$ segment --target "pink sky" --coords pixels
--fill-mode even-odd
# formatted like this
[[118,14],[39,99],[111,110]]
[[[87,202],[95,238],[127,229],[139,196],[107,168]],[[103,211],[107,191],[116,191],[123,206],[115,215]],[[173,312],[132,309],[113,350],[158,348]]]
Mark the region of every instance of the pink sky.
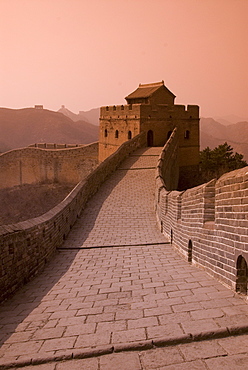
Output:
[[19,108],[43,104],[46,109],[58,110],[62,104],[76,113],[80,110],[86,110],[104,105],[122,104],[126,96],[140,84],[164,80],[167,87],[177,96],[176,104],[200,104],[202,116],[223,116],[234,114],[244,118],[248,118],[248,21],[248,0],[0,0],[0,45],[1,49],[0,68],[0,107]]

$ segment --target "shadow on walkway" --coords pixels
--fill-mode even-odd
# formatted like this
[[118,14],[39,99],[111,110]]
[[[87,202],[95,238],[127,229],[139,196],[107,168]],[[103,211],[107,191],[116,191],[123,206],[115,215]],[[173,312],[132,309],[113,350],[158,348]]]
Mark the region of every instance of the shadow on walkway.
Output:
[[[82,249],[84,243],[88,238],[92,230],[95,229],[98,233],[97,220],[98,216],[103,206],[103,204],[110,195],[114,189],[118,184],[125,176],[128,171],[127,170],[119,171],[117,172],[106,180],[98,191],[88,202],[85,207],[82,211],[79,218],[74,225],[70,233],[63,244],[59,249]],[[92,247],[96,247],[93,244]]]
[[[40,319],[40,328],[44,328],[50,315],[46,301],[53,301],[54,305],[59,306],[60,302],[56,299],[56,295],[49,294],[52,289],[68,271],[73,263],[78,253],[78,248],[81,247],[91,231],[94,227],[99,213],[102,207],[102,203],[107,199],[113,190],[128,172],[126,171],[118,171],[108,178],[99,190],[93,197],[86,206],[85,210],[83,210],[80,217],[70,232],[67,239],[52,259],[46,265],[42,273],[24,286],[10,298],[0,305],[0,347],[4,343],[8,342],[8,338],[18,334],[19,330],[23,337],[23,331],[27,329],[26,335],[33,335],[31,318],[35,322],[35,326]],[[87,226],[80,235],[80,240],[74,241],[74,235],[87,221]],[[69,245],[72,248],[69,250],[62,250]],[[132,162],[137,162],[138,156]],[[29,321],[24,320],[29,316]],[[68,293],[65,291],[65,299]],[[60,285],[62,290],[64,286]]]
[[[136,235],[140,234],[141,236],[136,238],[135,245],[142,244],[142,233],[149,223],[156,223],[155,216],[152,208],[153,204],[150,198],[147,206],[146,194],[147,182],[154,178],[154,167],[145,168],[143,156],[139,156],[135,155],[130,157],[122,163],[120,167],[113,175],[109,177],[90,201],[89,201],[67,239],[60,249],[80,249],[98,247],[130,245],[127,241],[127,235],[132,230]],[[118,186],[126,176],[125,182]],[[158,231],[153,225],[153,230]],[[165,238],[161,236],[165,243]],[[145,216],[144,212],[148,213]]]
[[[49,293],[61,278],[68,270],[73,262],[77,254],[77,251],[66,251],[62,252],[56,252],[55,256],[47,263],[42,273],[24,286],[12,297],[0,305],[0,346],[15,332],[18,333],[19,330],[28,329],[30,334],[32,333],[32,325],[31,321],[25,322],[25,318],[31,314],[31,319],[37,322],[38,316],[46,310],[46,306],[44,297],[49,297]],[[45,323],[46,317],[43,313],[43,317],[40,323],[41,328]],[[56,297],[52,298],[56,301]]]

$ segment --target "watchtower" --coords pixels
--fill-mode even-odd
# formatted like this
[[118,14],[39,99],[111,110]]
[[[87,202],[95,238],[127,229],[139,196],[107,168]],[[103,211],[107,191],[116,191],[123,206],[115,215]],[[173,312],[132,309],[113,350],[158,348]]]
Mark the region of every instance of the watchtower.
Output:
[[184,105],[179,105],[173,104],[176,96],[164,85],[164,81],[148,84],[139,84],[137,89],[126,97],[127,105],[109,106],[101,107],[100,114],[99,156],[99,160],[102,161],[114,152],[124,142],[130,139],[143,131],[146,133],[147,141],[147,146],[164,146],[174,128],[177,127],[179,134],[179,147],[178,160],[181,174],[186,173],[190,170],[198,168],[199,162],[199,106],[195,105],[188,105],[186,109]]

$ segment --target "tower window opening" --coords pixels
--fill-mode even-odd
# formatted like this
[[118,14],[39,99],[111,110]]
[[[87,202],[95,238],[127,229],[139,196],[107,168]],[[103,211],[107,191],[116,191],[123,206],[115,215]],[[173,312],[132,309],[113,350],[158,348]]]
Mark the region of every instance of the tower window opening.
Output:
[[130,131],[128,131],[128,140],[132,139],[132,132]]
[[190,137],[190,131],[188,130],[186,130],[184,134],[184,138],[187,139],[191,138]]
[[108,136],[108,132],[106,128],[104,132],[104,137],[107,137]]
[[117,129],[115,132],[115,138],[118,138],[119,136],[119,131]]

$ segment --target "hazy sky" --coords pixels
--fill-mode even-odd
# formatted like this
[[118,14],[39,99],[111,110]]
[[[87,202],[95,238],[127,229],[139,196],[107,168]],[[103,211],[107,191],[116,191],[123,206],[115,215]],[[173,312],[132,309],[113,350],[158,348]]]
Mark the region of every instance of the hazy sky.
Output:
[[43,104],[46,109],[58,110],[62,104],[76,113],[80,110],[86,110],[103,105],[122,104],[125,96],[131,92],[141,83],[148,83],[164,80],[167,87],[177,96],[176,104],[198,104],[201,108],[201,116],[224,116],[233,114],[248,118],[248,0],[0,0],[0,107],[19,108]]

